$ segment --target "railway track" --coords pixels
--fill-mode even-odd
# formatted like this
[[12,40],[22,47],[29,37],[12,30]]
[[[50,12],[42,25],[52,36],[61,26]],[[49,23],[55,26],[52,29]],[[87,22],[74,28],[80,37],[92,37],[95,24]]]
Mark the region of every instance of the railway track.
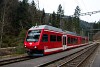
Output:
[[21,57],[9,58],[10,59],[0,60],[0,66],[13,63],[22,61],[32,59],[28,57],[30,56],[21,56]]
[[[50,58],[50,54],[49,57],[48,56],[40,57],[39,58],[36,57],[31,58],[27,56],[17,57],[17,58],[7,59],[7,60],[0,60],[0,66],[4,65],[19,62],[21,63],[20,61],[31,60],[32,59],[32,63],[34,62],[34,64],[31,64],[36,67],[62,67],[65,66],[66,67],[66,64],[70,64],[71,65],[70,63],[72,63],[71,61],[73,61],[76,57],[79,57],[87,51],[88,52],[89,51],[90,54],[90,51],[93,51],[98,46],[95,45],[94,46],[92,45],[92,46],[88,46],[83,49],[80,49],[81,50],[74,53],[75,54],[71,53],[71,55],[70,54],[66,56],[64,56],[54,60],[54,59],[50,61],[50,60],[47,61],[47,62],[40,61],[40,63],[34,61],[39,61],[37,59],[44,60],[42,58],[49,59]],[[68,52],[70,52],[71,51],[72,52],[73,50],[70,50]],[[95,47],[94,49],[91,48]],[[78,60],[77,62],[79,62]],[[89,50],[91,50],[89,51]],[[87,53],[87,54],[89,54]],[[52,55],[51,56],[52,57]],[[67,61],[65,62],[65,61]],[[58,62],[60,62],[58,63]],[[69,63],[69,62],[71,62]],[[12,65],[13,66],[13,64]],[[78,49],[78,48],[77,48]],[[59,53],[58,53],[59,54]],[[83,57],[83,56],[82,56]],[[46,57],[46,58],[45,57]],[[26,61],[27,62],[27,61]],[[30,61],[31,62],[31,61]],[[49,62],[48,61],[49,61]],[[74,62],[73,62],[74,63]],[[69,67],[69,66],[68,66]],[[74,67],[75,67],[75,66]]]
[[98,46],[94,46],[88,50],[85,52],[84,52],[77,56],[69,60],[69,61],[62,64],[56,67],[80,67],[80,63],[81,65],[85,60],[85,59],[89,57],[96,48]]
[[87,47],[87,48],[73,54],[65,57],[61,58],[60,59],[49,62],[39,65],[37,66],[42,67],[80,67],[80,63],[81,65],[86,59],[87,58],[91,55],[94,50],[98,47],[98,45],[94,45],[90,47]]

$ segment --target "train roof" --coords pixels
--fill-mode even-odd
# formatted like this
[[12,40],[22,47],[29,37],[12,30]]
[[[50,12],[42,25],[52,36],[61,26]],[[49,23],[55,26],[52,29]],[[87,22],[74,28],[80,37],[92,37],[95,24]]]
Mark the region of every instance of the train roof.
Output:
[[39,26],[34,26],[29,29],[29,30],[33,30],[42,29],[53,30],[51,31],[63,32],[62,29],[57,28],[52,26],[46,25],[37,25]]
[[69,34],[78,36],[76,33],[68,31],[65,31],[66,34]]
[[[78,36],[81,36],[73,32],[67,31],[63,31],[62,29],[51,26],[47,25],[37,25],[39,26],[34,26],[29,29],[30,30],[36,30],[41,29],[45,29],[53,31],[60,32],[67,34]],[[83,35],[82,37],[84,37]]]

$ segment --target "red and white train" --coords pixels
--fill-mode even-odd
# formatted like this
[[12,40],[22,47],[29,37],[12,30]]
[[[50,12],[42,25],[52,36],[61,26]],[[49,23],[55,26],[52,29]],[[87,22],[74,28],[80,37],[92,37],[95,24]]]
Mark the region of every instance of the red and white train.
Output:
[[72,32],[66,31],[66,32],[61,29],[47,25],[38,25],[40,26],[35,26],[29,29],[26,35],[25,42],[24,40],[24,45],[27,50],[28,54],[31,56],[41,56],[57,52],[63,51],[68,49],[75,48],[80,46],[87,45],[88,39],[89,38],[85,37],[79,36]]

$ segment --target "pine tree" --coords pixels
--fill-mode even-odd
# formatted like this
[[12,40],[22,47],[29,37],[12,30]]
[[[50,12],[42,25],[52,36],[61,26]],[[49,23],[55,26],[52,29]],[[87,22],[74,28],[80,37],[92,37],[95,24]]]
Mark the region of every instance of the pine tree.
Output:
[[50,14],[49,19],[49,25],[51,25],[55,27],[57,27],[56,17],[57,18],[55,11],[54,13],[54,10],[52,14]]
[[41,19],[41,24],[45,24],[45,11],[43,7]]
[[80,14],[80,10],[81,11],[78,5],[75,10],[74,15],[76,18],[79,18]]
[[[18,3],[18,0],[10,0],[10,1],[9,0],[4,0],[2,1],[2,0],[0,0],[1,2],[0,2],[0,22],[1,24],[0,24],[1,26],[0,26],[1,28],[0,28],[0,31],[1,31],[0,37],[2,38],[0,39],[2,44],[2,46],[5,46],[5,45],[3,45],[4,42],[8,42],[8,39],[6,39],[12,35],[12,37],[14,36],[12,34],[15,34],[13,33],[13,26],[12,26],[12,23],[15,18],[15,14],[16,12],[15,12],[15,9],[16,9],[16,5]],[[14,12],[15,12],[15,13]],[[8,36],[9,35],[9,36]],[[8,44],[9,45],[9,44]]]
[[[94,34],[96,33],[99,31],[98,29],[100,29],[100,22],[99,21],[96,23],[93,24],[93,29],[95,29],[93,32]],[[96,29],[97,29],[97,30]]]
[[51,25],[52,27],[52,14],[49,15],[48,25]]
[[63,28],[60,26],[62,25],[61,20],[61,19],[64,15],[64,10],[62,8],[61,4],[59,4],[57,12],[57,23],[58,23],[57,27]]
[[68,28],[65,28],[69,31],[73,31],[73,25],[74,27],[73,22],[73,18],[69,16],[67,19],[66,27]]
[[[29,0],[23,0],[23,1],[19,3],[19,7],[17,9],[17,22],[18,26],[22,27],[20,29],[20,30],[25,28],[28,29],[31,23],[31,21],[29,24],[30,19],[29,21],[29,17],[30,15],[28,9],[29,11],[29,5],[27,1]],[[26,27],[26,25],[27,25],[27,26]]]
[[77,32],[75,33],[80,34],[80,18],[79,20],[80,12],[81,11],[78,5],[75,10],[74,16],[73,19],[74,23],[73,21],[74,26],[74,30],[75,28],[74,32]]
[[29,16],[30,18],[30,22],[32,22],[32,26],[36,25],[37,17],[37,12],[36,5],[34,1],[35,0],[33,0],[31,5],[30,6],[29,10],[30,16]]

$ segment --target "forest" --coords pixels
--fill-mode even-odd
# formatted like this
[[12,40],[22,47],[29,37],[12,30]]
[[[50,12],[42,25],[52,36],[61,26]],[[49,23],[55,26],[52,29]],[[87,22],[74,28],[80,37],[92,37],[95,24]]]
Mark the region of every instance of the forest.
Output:
[[[75,15],[75,17],[71,17],[69,16],[66,20],[66,16],[64,14],[64,10],[62,8],[61,4],[58,5],[57,12],[54,12],[48,16],[47,17],[47,13],[45,13],[45,9],[43,7],[43,10],[40,10],[37,8],[35,3],[34,0],[31,1],[33,2],[29,3],[28,4],[28,0],[18,1],[20,0],[0,0],[0,47],[11,47],[23,45],[23,43],[25,36],[26,33],[29,28],[36,25],[40,25],[44,24],[51,25],[55,27],[60,28],[64,30],[66,30],[78,33],[79,34],[81,34],[82,30],[81,32],[82,29],[80,27],[80,23],[79,14],[81,10],[80,10],[79,6],[76,7],[74,15]],[[49,17],[48,22],[46,21],[47,19],[45,18]],[[100,26],[100,21],[99,24]],[[96,25],[95,27],[97,27]]]

